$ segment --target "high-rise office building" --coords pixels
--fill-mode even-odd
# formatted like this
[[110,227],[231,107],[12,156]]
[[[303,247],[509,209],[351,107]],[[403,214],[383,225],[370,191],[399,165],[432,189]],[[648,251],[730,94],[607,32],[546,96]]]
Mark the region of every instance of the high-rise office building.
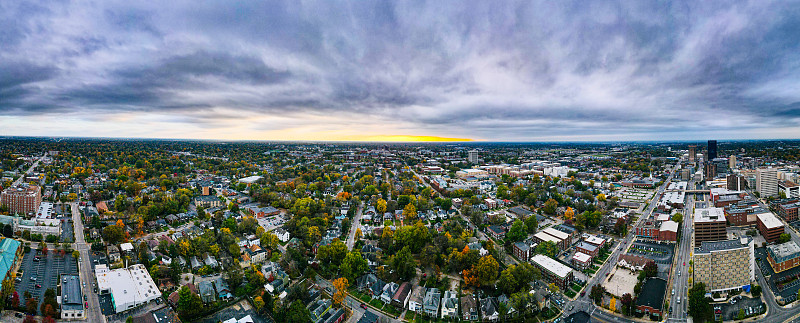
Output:
[[478,162],[478,151],[476,150],[472,150],[468,152],[468,161],[473,164],[477,164]]
[[721,208],[711,207],[713,208],[695,208],[693,218],[695,228],[694,232],[695,244],[699,244],[704,241],[719,241],[727,239],[726,224],[727,224],[723,209]]
[[778,196],[778,191],[777,168],[758,168],[756,171],[756,190],[760,195],[760,197]]
[[716,158],[717,158],[717,141],[715,140],[708,140],[707,156],[707,160],[712,160]]
[[688,148],[688,159],[690,163],[692,163],[696,162],[696,153],[697,155],[696,149],[696,145],[689,145]]
[[729,168],[731,172],[736,168],[736,156],[734,155],[730,155],[728,162],[729,165],[728,169]]

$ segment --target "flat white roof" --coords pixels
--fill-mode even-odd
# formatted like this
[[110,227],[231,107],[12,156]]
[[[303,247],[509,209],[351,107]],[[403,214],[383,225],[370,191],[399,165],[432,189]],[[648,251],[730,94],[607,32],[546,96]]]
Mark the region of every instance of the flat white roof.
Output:
[[261,179],[262,177],[263,176],[259,176],[255,175],[257,176],[251,176],[240,179],[239,182],[244,183],[249,183],[251,184]]
[[677,232],[678,230],[678,223],[670,220],[662,223],[660,230],[661,231],[666,231]]
[[773,213],[769,212],[764,212],[766,213],[761,213],[757,215],[757,217],[764,225],[767,229],[779,228],[784,226],[783,224]]
[[537,264],[541,267],[546,269],[556,275],[562,278],[566,278],[572,271],[571,268],[549,257],[539,254],[534,255],[531,261]]
[[573,257],[573,259],[578,261],[582,263],[586,263],[590,261],[591,260],[591,256],[581,252],[577,252]]
[[120,246],[120,250],[124,252],[132,251],[133,249],[133,245],[130,243],[122,243]]
[[533,236],[543,241],[549,241],[553,242],[557,244],[561,242],[562,240],[553,236],[550,235],[543,232],[538,232]]
[[712,208],[699,208],[695,209],[694,216],[694,223],[707,222],[721,222],[725,223],[726,221],[724,214],[723,208],[710,207]]
[[542,232],[546,233],[562,240],[565,240],[569,238],[569,234],[566,233],[555,229],[551,227],[544,229]]
[[149,273],[143,265],[137,264],[126,268],[112,270],[108,270],[100,266],[96,266],[96,271],[98,290],[102,291],[107,290],[112,293],[113,299],[117,312],[121,312],[136,306],[159,298],[161,294]]
[[595,245],[599,245],[604,243],[605,241],[605,239],[599,237],[594,235],[590,235],[584,240],[587,242]]

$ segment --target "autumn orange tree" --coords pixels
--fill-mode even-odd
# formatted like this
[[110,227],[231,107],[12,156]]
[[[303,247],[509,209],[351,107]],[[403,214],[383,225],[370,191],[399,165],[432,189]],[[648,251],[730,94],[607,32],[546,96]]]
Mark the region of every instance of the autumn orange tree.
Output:
[[346,291],[349,285],[349,283],[347,279],[343,277],[334,280],[333,285],[336,290],[333,296],[333,299],[336,304],[341,306],[346,296]]
[[475,287],[479,286],[478,279],[478,277],[469,269],[464,269],[462,272],[463,280],[464,278],[464,283],[468,286],[475,286]]

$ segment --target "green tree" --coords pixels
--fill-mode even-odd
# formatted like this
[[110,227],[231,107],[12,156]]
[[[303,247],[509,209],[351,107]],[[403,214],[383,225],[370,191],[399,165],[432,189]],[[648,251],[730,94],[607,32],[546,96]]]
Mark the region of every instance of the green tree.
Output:
[[407,281],[414,277],[416,273],[416,269],[417,265],[413,258],[410,250],[408,246],[401,249],[396,255],[391,258],[390,263],[390,267],[395,270],[398,276],[403,280]]
[[518,286],[518,282],[516,278],[513,274],[513,269],[510,267],[501,272],[500,277],[497,282],[497,287],[502,291],[507,294],[512,294],[517,290]]
[[521,241],[527,238],[527,231],[524,224],[522,220],[518,219],[515,220],[506,236],[510,241],[515,242]]
[[191,291],[187,286],[184,286],[179,289],[179,298],[177,306],[178,313],[183,317],[190,320],[200,314],[203,307],[203,303],[199,296]]
[[751,292],[752,296],[756,297],[760,297],[762,291],[762,287],[759,285],[755,285],[751,287]]
[[705,283],[695,283],[693,287],[689,291],[689,297],[688,312],[696,322],[703,322],[711,319],[711,308],[710,303],[711,299],[706,297]]
[[554,215],[558,206],[558,202],[552,198],[547,200],[542,208],[543,212],[549,215]]
[[295,300],[291,305],[286,313],[285,322],[290,323],[304,323],[312,321],[308,310],[303,304],[300,300]]
[[124,233],[122,227],[115,225],[109,225],[103,229],[102,234],[104,240],[109,243],[114,244],[119,244],[124,238]]
[[777,243],[781,244],[784,243],[789,242],[791,238],[789,234],[783,233],[784,234],[780,234],[779,238],[777,242]]
[[366,260],[362,258],[360,252],[356,251],[352,251],[347,254],[344,259],[340,268],[343,276],[352,282],[356,281],[356,278],[364,274],[368,269],[368,264]]
[[556,256],[558,252],[558,248],[554,242],[550,241],[546,241],[537,245],[534,250],[535,253],[545,255],[552,258]]
[[524,221],[528,234],[535,234],[538,228],[538,221],[536,217],[536,215],[529,215]]
[[682,223],[683,219],[683,214],[679,212],[676,212],[672,217],[672,221],[679,223]]
[[318,248],[317,258],[324,263],[339,266],[347,253],[347,246],[343,242],[338,239],[335,239],[329,244]]

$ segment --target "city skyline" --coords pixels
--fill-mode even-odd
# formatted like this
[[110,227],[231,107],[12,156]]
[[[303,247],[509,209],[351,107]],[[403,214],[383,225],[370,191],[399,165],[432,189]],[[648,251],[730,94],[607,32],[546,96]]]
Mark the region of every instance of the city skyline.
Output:
[[166,4],[113,2],[91,3],[79,2],[25,2],[0,4],[0,110],[0,126],[8,136],[156,138],[309,141],[469,141],[506,142],[791,139],[799,139],[800,65],[800,12],[795,2],[713,3],[676,2],[652,4],[603,2],[536,3],[356,2],[205,2],[173,2]]

